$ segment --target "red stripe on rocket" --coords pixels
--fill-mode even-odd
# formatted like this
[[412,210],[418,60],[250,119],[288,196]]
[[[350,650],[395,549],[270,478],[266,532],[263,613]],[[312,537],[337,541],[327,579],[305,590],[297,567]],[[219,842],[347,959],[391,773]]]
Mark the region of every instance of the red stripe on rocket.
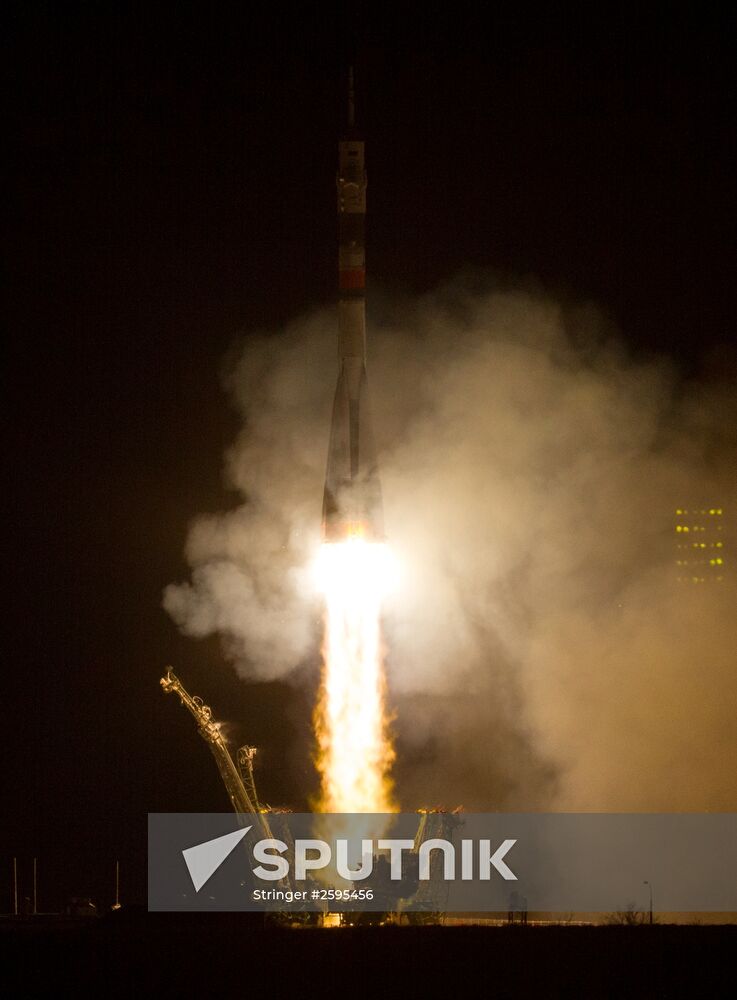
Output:
[[334,401],[323,504],[322,534],[324,541],[333,542],[355,535],[374,540],[383,539],[383,505],[369,410],[366,364],[365,301],[365,246],[366,176],[364,164],[364,143],[355,129],[353,78],[352,69],[349,82],[348,129],[339,143],[339,164],[337,178],[337,198],[339,237],[338,378]]

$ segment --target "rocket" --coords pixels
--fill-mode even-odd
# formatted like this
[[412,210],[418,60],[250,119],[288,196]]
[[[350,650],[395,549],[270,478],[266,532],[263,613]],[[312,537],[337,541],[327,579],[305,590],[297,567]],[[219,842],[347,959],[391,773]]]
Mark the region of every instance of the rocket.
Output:
[[384,538],[382,496],[369,410],[366,358],[365,299],[365,254],[366,174],[364,164],[364,144],[356,128],[353,72],[351,68],[349,76],[347,128],[340,141],[337,180],[338,239],[338,378],[333,407],[323,505],[322,532],[323,541],[334,542],[356,537],[378,542]]

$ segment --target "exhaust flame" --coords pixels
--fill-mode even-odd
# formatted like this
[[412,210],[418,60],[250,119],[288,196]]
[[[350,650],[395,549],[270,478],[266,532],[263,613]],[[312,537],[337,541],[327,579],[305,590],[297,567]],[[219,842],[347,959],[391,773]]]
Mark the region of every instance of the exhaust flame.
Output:
[[383,669],[380,618],[382,601],[391,588],[396,574],[391,552],[385,544],[368,542],[357,536],[342,542],[325,544],[321,547],[316,566],[318,583],[326,601],[322,686],[315,717],[318,746],[318,764],[322,784],[320,811],[335,813],[383,813],[396,811],[389,774],[394,755],[389,735],[384,703],[385,681]]

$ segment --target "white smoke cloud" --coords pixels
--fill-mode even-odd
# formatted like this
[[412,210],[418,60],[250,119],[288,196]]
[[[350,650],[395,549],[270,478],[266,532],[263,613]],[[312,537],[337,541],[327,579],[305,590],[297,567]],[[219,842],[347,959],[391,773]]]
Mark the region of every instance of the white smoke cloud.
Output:
[[[676,506],[718,502],[728,515],[736,509],[734,396],[721,385],[682,385],[666,361],[633,361],[592,308],[572,311],[539,294],[469,291],[460,284],[394,310],[394,322],[370,333],[369,376],[389,535],[403,567],[402,585],[387,615],[388,668],[400,750],[397,772],[400,797],[410,803],[464,803],[468,808],[669,809],[737,809],[737,662],[736,573],[727,564],[724,582],[685,587],[676,581],[673,515]],[[221,634],[228,654],[246,677],[282,677],[316,652],[320,608],[310,585],[309,566],[318,538],[332,394],[336,377],[334,312],[321,311],[276,335],[249,338],[228,368],[227,384],[244,417],[244,429],[227,456],[228,477],[245,497],[239,509],[195,522],[186,547],[192,581],[166,588],[165,607],[188,635]]]

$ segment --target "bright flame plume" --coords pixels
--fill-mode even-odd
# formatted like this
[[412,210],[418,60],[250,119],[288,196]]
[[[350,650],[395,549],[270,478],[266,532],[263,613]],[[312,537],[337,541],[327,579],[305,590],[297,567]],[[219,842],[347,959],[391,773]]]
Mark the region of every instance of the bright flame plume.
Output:
[[326,602],[322,686],[315,717],[318,746],[318,766],[321,776],[320,811],[334,813],[384,813],[396,811],[389,774],[394,757],[385,710],[385,688],[380,621],[382,601],[392,586],[395,570],[390,549],[384,544],[369,542],[359,537],[352,537],[343,542],[323,544],[320,551],[317,566],[318,582]]

